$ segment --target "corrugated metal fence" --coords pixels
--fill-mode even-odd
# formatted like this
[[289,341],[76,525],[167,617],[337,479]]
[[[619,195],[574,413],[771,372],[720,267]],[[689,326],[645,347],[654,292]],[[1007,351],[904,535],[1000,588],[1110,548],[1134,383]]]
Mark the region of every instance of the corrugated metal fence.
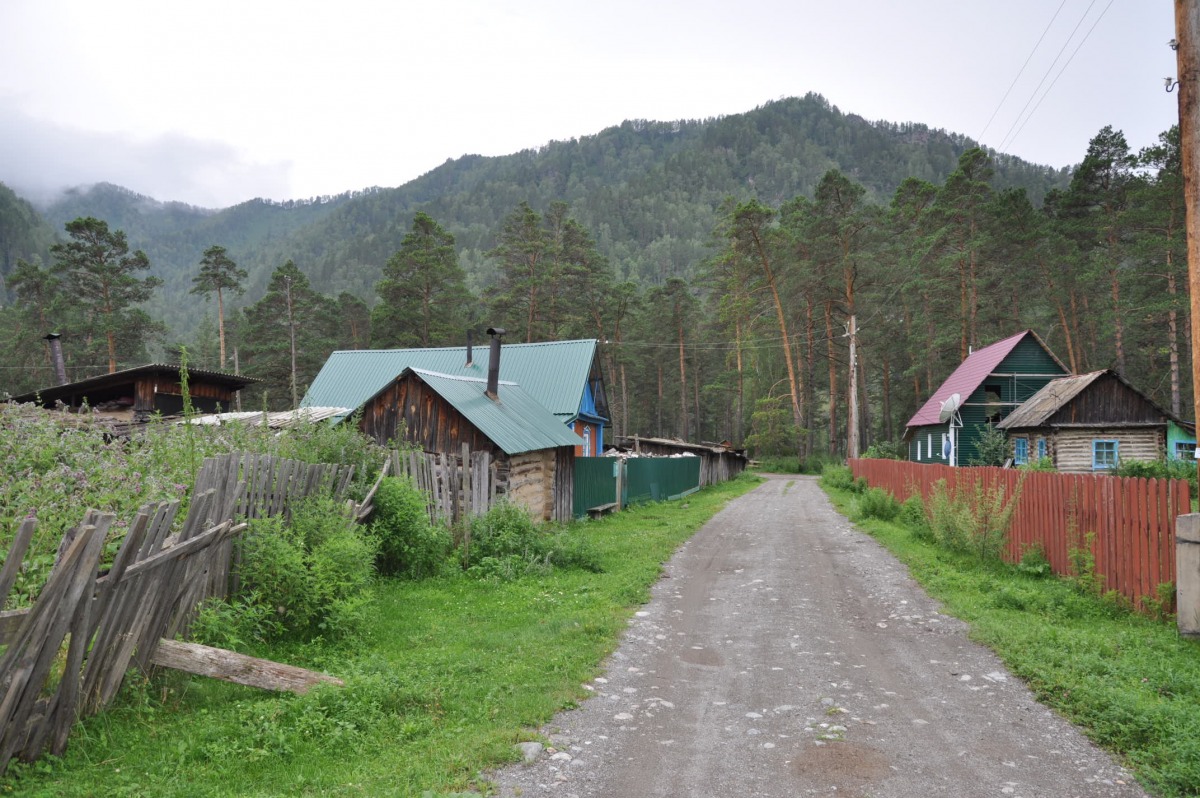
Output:
[[870,486],[883,488],[902,501],[917,492],[927,502],[937,481],[945,480],[949,491],[972,490],[981,480],[988,489],[1001,485],[1010,497],[1021,480],[1020,494],[1011,529],[1008,558],[1016,562],[1028,545],[1041,544],[1056,574],[1071,573],[1070,550],[1086,545],[1090,534],[1096,573],[1104,578],[1104,587],[1140,604],[1144,597],[1154,597],[1159,584],[1175,581],[1175,527],[1177,515],[1191,512],[1187,480],[1162,480],[1045,472],[1026,472],[996,468],[957,468],[900,461],[859,459],[848,461],[855,477],[864,478]]
[[591,457],[575,459],[574,512],[576,517],[583,517],[590,508],[603,507],[615,503],[618,480],[617,469],[622,469],[620,480],[622,496],[621,505],[678,498],[699,490],[701,475],[701,457],[646,457],[625,459],[609,457]]

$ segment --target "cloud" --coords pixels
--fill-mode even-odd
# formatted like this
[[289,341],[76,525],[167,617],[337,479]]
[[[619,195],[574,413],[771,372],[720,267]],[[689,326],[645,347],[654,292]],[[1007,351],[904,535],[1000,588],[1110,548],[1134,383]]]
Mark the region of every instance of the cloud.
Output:
[[202,207],[219,208],[257,197],[280,199],[290,197],[292,165],[286,162],[265,163],[253,161],[228,144],[171,133],[147,138],[64,126],[30,116],[10,98],[0,97],[0,139],[6,143],[0,150],[0,180],[34,202],[47,202],[64,189],[100,182],[112,183],[163,201],[178,201]]

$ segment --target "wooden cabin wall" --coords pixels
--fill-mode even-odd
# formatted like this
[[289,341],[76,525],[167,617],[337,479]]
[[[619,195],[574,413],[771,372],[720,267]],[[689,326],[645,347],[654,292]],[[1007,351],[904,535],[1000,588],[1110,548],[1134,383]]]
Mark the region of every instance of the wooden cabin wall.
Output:
[[555,450],[549,449],[513,455],[510,460],[509,490],[508,499],[528,509],[536,520],[552,520],[555,514],[554,495]]
[[1068,424],[1086,424],[1101,425],[1118,421],[1122,423],[1164,424],[1167,420],[1161,411],[1149,401],[1111,375],[1106,375],[1099,378],[1049,418],[1049,425]]
[[445,400],[418,380],[402,380],[392,384],[365,406],[360,425],[361,431],[382,445],[402,439],[431,452],[457,452],[465,442],[472,451],[488,451],[497,459],[505,460],[507,456]]
[[1055,467],[1062,473],[1093,473],[1093,440],[1118,440],[1118,455],[1121,460],[1135,460],[1152,461],[1160,458],[1165,448],[1165,426],[1159,427],[1092,428],[1080,429],[1060,429],[1051,436],[1047,436],[1050,441]]

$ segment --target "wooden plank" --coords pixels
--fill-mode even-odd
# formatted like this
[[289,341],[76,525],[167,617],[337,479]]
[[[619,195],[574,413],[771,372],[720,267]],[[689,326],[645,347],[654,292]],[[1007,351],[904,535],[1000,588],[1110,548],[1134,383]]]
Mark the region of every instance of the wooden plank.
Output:
[[343,681],[334,677],[297,667],[242,655],[231,651],[167,639],[161,639],[150,662],[156,666],[165,667],[263,689],[301,694],[320,684],[344,685]]
[[19,574],[26,553],[36,528],[36,519],[31,517],[23,520],[19,527],[4,563],[0,570],[0,611],[4,608],[9,594]]

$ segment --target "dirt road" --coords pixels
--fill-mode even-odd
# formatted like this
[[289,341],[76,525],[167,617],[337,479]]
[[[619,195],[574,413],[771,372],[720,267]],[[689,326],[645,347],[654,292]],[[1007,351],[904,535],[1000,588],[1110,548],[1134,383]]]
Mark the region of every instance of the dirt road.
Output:
[[776,477],[727,507],[675,554],[648,604],[635,616],[626,637],[580,709],[560,714],[544,731],[554,744],[529,762],[492,774],[503,796],[697,796],[722,797],[828,795],[879,798],[997,796],[1052,798],[1079,796],[1145,796],[1132,777],[1063,720],[1037,702],[988,650],[968,641],[964,624],[942,614],[893,557],[834,511],[811,477]]

